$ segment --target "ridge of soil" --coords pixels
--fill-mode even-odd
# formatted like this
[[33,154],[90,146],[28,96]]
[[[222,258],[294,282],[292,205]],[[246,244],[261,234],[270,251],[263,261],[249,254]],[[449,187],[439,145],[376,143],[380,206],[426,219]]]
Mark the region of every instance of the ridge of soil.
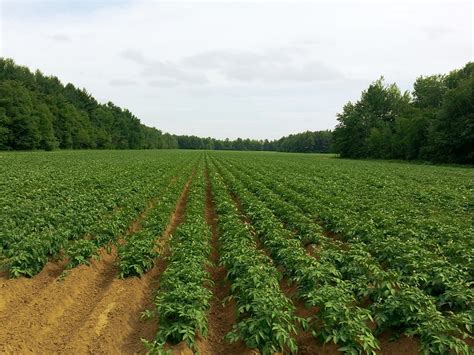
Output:
[[[147,280],[148,285],[145,299],[140,308],[139,313],[154,308],[153,297],[155,291],[158,287],[159,277],[164,271],[167,265],[167,258],[170,252],[168,244],[169,238],[179,225],[184,222],[186,209],[191,182],[195,174],[194,170],[190,177],[186,183],[182,193],[179,198],[175,209],[171,215],[167,226],[161,237],[157,242],[156,248],[160,255],[152,269],[148,273],[144,275]],[[136,322],[132,329],[133,329],[129,336],[129,340],[126,343],[123,352],[136,354],[145,352],[141,339],[152,340],[156,337],[158,326],[156,319],[145,321],[135,318]]]
[[212,265],[208,270],[214,283],[211,289],[213,296],[211,300],[211,305],[208,316],[209,329],[206,339],[198,339],[198,347],[200,355],[225,354],[251,354],[255,352],[247,348],[243,341],[231,344],[225,340],[225,335],[232,330],[233,325],[237,322],[236,316],[237,314],[235,300],[228,301],[223,305],[223,300],[230,295],[230,284],[226,277],[226,269],[219,265],[219,233],[217,221],[218,217],[215,209],[208,168],[205,169],[206,187],[206,195],[205,214],[207,223],[210,228],[212,233],[210,258]]

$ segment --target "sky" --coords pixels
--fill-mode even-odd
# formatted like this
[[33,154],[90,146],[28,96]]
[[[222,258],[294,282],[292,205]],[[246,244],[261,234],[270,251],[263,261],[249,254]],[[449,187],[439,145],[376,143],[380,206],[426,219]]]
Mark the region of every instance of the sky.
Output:
[[80,0],[0,0],[0,56],[12,58],[15,62],[85,89],[101,102],[110,101],[133,112],[144,123],[170,133],[215,137],[271,139],[298,132],[331,129],[337,124],[337,114],[346,102],[356,100],[369,84],[383,75],[387,83],[396,82],[402,90],[410,90],[417,76],[444,73],[463,66],[474,58],[473,23],[473,6],[471,1],[430,1],[426,0],[370,1],[226,1]]

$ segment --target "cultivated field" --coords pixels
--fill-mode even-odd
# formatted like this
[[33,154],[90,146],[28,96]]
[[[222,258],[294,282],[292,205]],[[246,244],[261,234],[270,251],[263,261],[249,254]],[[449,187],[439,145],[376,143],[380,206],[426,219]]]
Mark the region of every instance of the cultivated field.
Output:
[[388,354],[453,353],[472,354],[474,319],[474,169],[376,161],[349,161],[329,156],[273,153],[178,151],[60,151],[24,153],[0,153],[0,307],[0,353],[137,353],[170,351],[187,354],[191,348],[205,354],[299,353],[303,354],[370,353]]

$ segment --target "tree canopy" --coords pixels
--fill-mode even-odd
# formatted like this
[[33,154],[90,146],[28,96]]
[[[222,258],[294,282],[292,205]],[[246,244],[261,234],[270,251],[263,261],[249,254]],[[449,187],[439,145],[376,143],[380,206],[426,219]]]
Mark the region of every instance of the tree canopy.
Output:
[[167,148],[177,148],[177,141],[175,137],[169,134],[164,134],[156,128],[145,126],[130,111],[121,108],[110,102],[106,104],[101,104],[84,89],[77,88],[72,84],[63,85],[55,76],[46,76],[39,71],[32,73],[28,68],[14,64],[14,60],[0,58],[0,149],[7,150],[27,150],[38,149],[51,150],[56,148],[69,149],[101,148],[114,149]]
[[385,84],[382,77],[363,91],[359,100],[354,103],[348,102],[337,116],[339,123],[334,132],[334,148],[342,157],[355,158],[419,159],[442,163],[474,164],[474,63],[469,63],[463,68],[444,75],[421,76],[415,81],[413,93],[401,92],[395,84]]

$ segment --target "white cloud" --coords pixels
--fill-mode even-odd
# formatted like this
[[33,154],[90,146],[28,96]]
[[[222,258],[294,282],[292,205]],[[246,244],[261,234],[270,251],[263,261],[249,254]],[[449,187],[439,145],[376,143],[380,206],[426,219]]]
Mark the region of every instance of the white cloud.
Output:
[[[205,74],[199,72],[186,70],[185,68],[181,68],[178,64],[169,61],[165,62],[157,60],[153,60],[147,59],[140,51],[129,49],[121,52],[120,57],[129,60],[138,64],[142,67],[140,71],[140,75],[148,78],[151,77],[165,78],[169,81],[170,79],[178,82],[192,84],[205,84],[209,82]],[[154,81],[156,84],[160,80]]]
[[120,53],[120,57],[141,64],[147,64],[147,61],[144,56],[140,51],[132,49],[128,49],[121,52]]
[[165,80],[158,79],[154,79],[156,80],[152,80],[148,81],[148,85],[152,87],[163,88],[170,88],[178,85],[180,84],[176,81],[164,79]]
[[61,42],[70,42],[71,40],[71,38],[70,37],[63,34],[58,33],[50,36],[50,38],[56,41]]
[[322,81],[343,78],[342,74],[337,70],[317,61],[306,61],[302,64],[298,64],[298,59],[305,59],[304,50],[298,47],[290,47],[285,50],[281,48],[271,48],[261,52],[241,51],[211,51],[197,54],[183,59],[182,63],[193,68],[215,71],[229,80],[235,80],[245,82],[261,81],[270,83],[285,82],[305,82]]
[[132,86],[137,85],[137,82],[135,80],[127,79],[113,79],[109,81],[109,84],[113,86]]

